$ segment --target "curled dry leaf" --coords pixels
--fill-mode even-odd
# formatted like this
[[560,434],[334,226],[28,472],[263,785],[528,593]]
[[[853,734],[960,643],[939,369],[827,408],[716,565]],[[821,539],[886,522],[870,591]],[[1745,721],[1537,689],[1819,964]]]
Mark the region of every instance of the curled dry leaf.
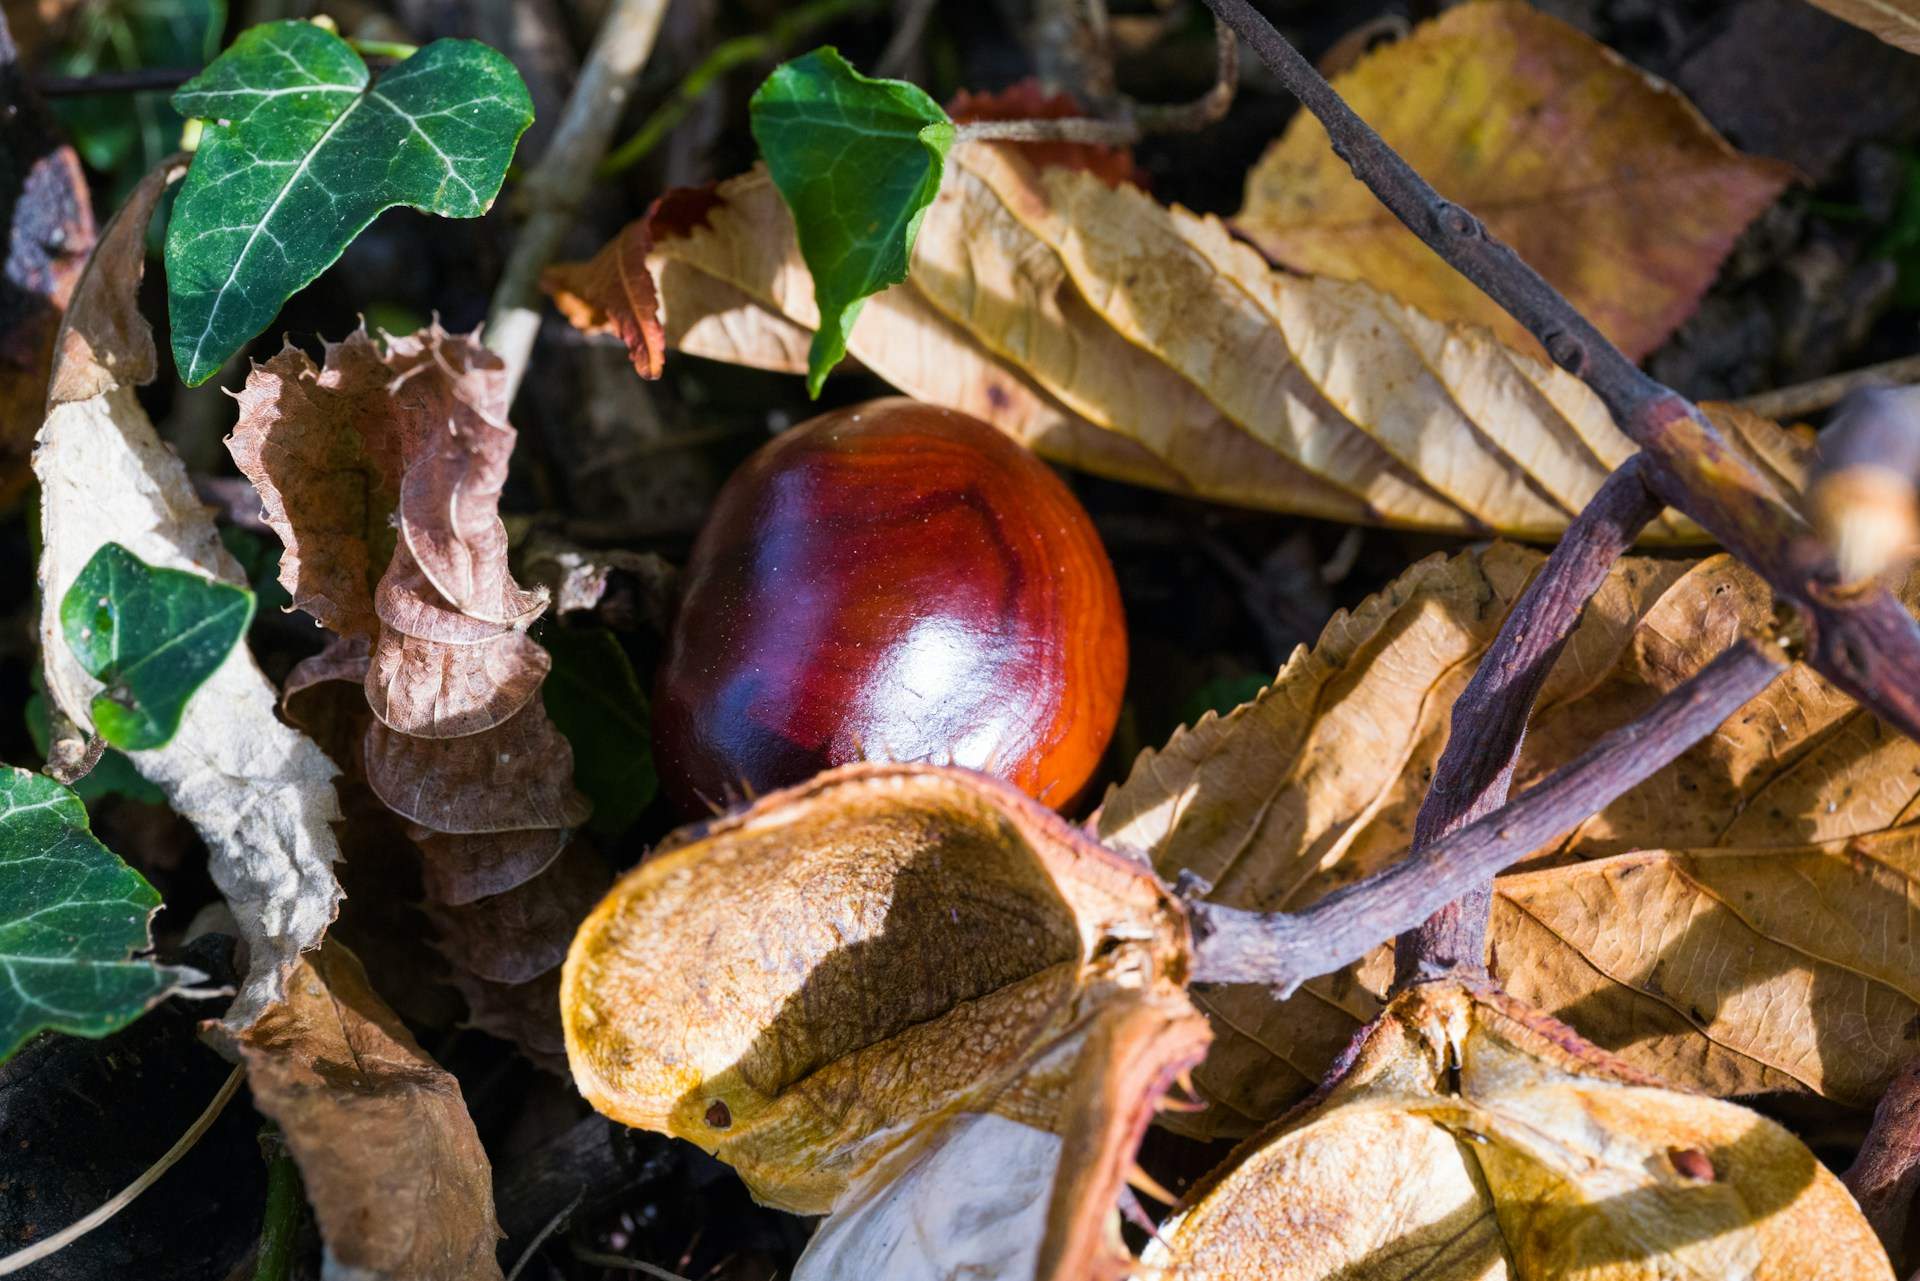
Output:
[[[1633,449],[1591,391],[1565,371],[1506,347],[1482,330],[1439,322],[1369,285],[1280,273],[1219,223],[1069,165],[1037,168],[1014,147],[972,143],[953,148],[943,189],[924,217],[908,281],[871,298],[851,333],[849,353],[911,396],[986,418],[1047,457],[1110,477],[1239,504],[1343,520],[1466,532],[1492,530],[1553,537]],[[707,357],[798,371],[817,314],[786,206],[762,170],[661,201],[646,229],[668,345]],[[1721,421],[1743,447],[1798,475],[1806,449],[1768,422],[1746,416]],[[1700,539],[1690,523],[1670,514],[1651,530],[1656,540]]]
[[1006,784],[965,771],[937,767],[860,765],[837,770],[686,834],[624,877],[580,927],[562,974],[564,1025],[575,1081],[593,1106],[617,1120],[689,1139],[733,1165],[759,1200],[794,1211],[830,1215],[800,1263],[796,1277],[985,1275],[1066,1279],[1107,1273],[1122,1260],[1113,1210],[1139,1137],[1171,1080],[1201,1055],[1208,1033],[1183,993],[1189,957],[1183,913],[1144,867],[1118,858]]
[[1433,984],[1416,987],[1389,1006],[1321,1097],[1254,1140],[1203,1186],[1149,1247],[1142,1276],[1170,1275],[1193,1281],[1320,1281],[1337,1276],[1469,1281],[1525,1277],[1603,1277],[1611,1281],[1656,1281],[1677,1276],[1783,1281],[1863,1281],[1894,1276],[1884,1251],[1840,1181],[1783,1127],[1740,1106],[1673,1091],[1498,990]]
[[[558,967],[573,922],[605,884],[596,854],[583,847],[557,865],[569,832],[585,820],[589,808],[572,783],[572,754],[538,697],[551,662],[525,631],[546,605],[546,593],[521,589],[508,571],[508,539],[497,508],[516,434],[505,419],[509,394],[501,362],[471,338],[434,327],[377,346],[363,330],[327,347],[322,365],[291,347],[253,370],[239,398],[239,420],[229,445],[237,464],[262,496],[266,519],[286,547],[279,576],[296,602],[343,638],[303,680],[357,670],[372,714],[358,755],[372,793],[407,823],[424,857],[423,879],[450,960],[473,971],[462,987],[478,1005],[496,997],[523,1014],[535,1004],[502,988],[537,980]],[[548,886],[534,883],[556,865],[566,874]],[[475,1020],[502,1024],[476,1007]]]
[[[1920,1041],[1920,941],[1907,922],[1911,881],[1920,874],[1920,749],[1797,664],[1709,739],[1495,883],[1489,962],[1513,994],[1568,1021],[1638,1066],[1689,1087],[1726,1095],[1790,1088],[1868,1107]],[[1299,650],[1266,691],[1224,717],[1207,717],[1140,759],[1095,822],[1102,841],[1150,859],[1165,878],[1189,868],[1212,883],[1211,899],[1270,910],[1296,909],[1401,857],[1449,730],[1450,709],[1542,555],[1498,543],[1483,551],[1427,559],[1328,627],[1315,648]],[[1725,555],[1694,563],[1631,558],[1620,562],[1589,606],[1539,699],[1515,778],[1517,791],[1636,716],[1741,635],[1770,627],[1772,598],[1750,572]],[[1393,968],[1386,948],[1354,967],[1312,982],[1285,1003],[1254,987],[1220,987],[1195,997],[1215,1017],[1216,1045],[1195,1079],[1217,1107],[1183,1123],[1207,1132],[1241,1132],[1274,1116],[1312,1087],[1358,1027],[1377,1014]],[[1920,576],[1905,597],[1920,602]]]
[[[1651,352],[1693,312],[1740,232],[1782,193],[1793,171],[1780,161],[1743,155],[1730,146],[1676,89],[1644,73],[1577,29],[1522,2],[1498,1],[1455,8],[1375,51],[1333,82],[1346,101],[1446,197],[1481,215],[1487,227],[1553,284],[1632,360]],[[1405,228],[1332,151],[1325,129],[1311,113],[1301,112],[1248,175],[1245,202],[1234,224],[1277,261],[1306,273],[1374,283],[1435,318],[1482,325],[1523,351],[1541,351],[1528,331]]]
[[285,1000],[268,1008],[236,1041],[256,1107],[277,1123],[297,1163],[328,1250],[328,1274],[374,1281],[482,1281],[499,1278],[490,1166],[454,1077],[434,1062],[368,984],[358,959],[332,941],[302,960],[289,981]]
[[95,241],[95,226],[84,175],[74,149],[62,142],[59,126],[29,86],[27,74],[6,25],[9,18],[26,18],[33,28],[34,6],[9,6],[7,17],[0,17],[0,229],[0,365],[0,502],[17,495],[36,426],[43,414],[55,340],[61,318]]
[[[88,708],[101,686],[82,669],[62,638],[58,604],[83,567],[105,542],[118,542],[147,563],[246,585],[243,571],[223,545],[181,462],[159,438],[135,394],[135,379],[151,378],[156,359],[151,334],[136,305],[146,227],[156,201],[182,168],[171,161],[145,178],[105,231],[95,256],[76,290],[58,342],[49,408],[33,460],[42,487],[41,636],[49,693],[76,725],[90,725]],[[163,747],[128,754],[141,773],[164,791],[173,810],[193,823],[212,853],[211,875],[230,905],[250,952],[247,982],[226,1017],[230,1027],[243,1027],[277,996],[299,953],[316,945],[335,914],[340,892],[331,867],[339,853],[330,824],[340,818],[331,762],[312,741],[276,718],[276,694],[244,645],[236,647],[189,703],[176,736]]]

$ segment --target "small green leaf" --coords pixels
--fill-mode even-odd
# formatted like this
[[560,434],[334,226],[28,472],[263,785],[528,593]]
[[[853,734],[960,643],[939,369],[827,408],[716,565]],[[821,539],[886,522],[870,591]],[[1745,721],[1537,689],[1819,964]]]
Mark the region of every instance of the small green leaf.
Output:
[[279,21],[253,27],[172,98],[181,114],[209,121],[169,223],[166,247],[172,349],[183,381],[197,386],[272,322],[285,300],[318,276],[379,213],[398,204],[451,217],[477,217],[493,204],[520,136],[532,121],[531,99],[514,67],[494,49],[466,40],[437,40],[369,83],[367,66],[340,37],[303,21]]
[[150,884],[91,835],[84,806],[74,793],[42,775],[0,766],[0,967],[9,981],[0,986],[0,1061],[13,1053],[29,1036],[48,1028],[90,1037],[102,1037],[124,1026],[182,982],[200,977],[193,972],[131,958],[150,947],[149,922],[161,899]]
[[550,626],[540,638],[554,662],[542,689],[545,710],[573,748],[575,785],[594,803],[590,828],[608,834],[617,834],[632,826],[655,796],[657,779],[651,755],[650,707],[627,656],[615,635],[607,629],[567,629]]
[[189,698],[225,660],[244,633],[255,609],[252,592],[184,571],[152,568],[119,544],[106,543],[89,560],[61,601],[60,619],[67,644],[84,669],[108,686],[90,704],[95,730],[112,746],[129,751],[164,746],[176,733]]
[[780,65],[755,92],[750,105],[752,131],[774,181],[793,214],[802,255],[812,275],[821,319],[809,351],[808,393],[816,398],[826,375],[845,355],[848,336],[865,298],[907,278],[912,248],[925,212],[938,192],[955,127],[937,104],[919,88],[904,82],[869,78],[857,72],[830,46]]
[[[143,804],[163,805],[167,803],[165,793],[138,773],[128,757],[119,751],[109,748],[104,751],[92,769],[72,784],[72,789],[89,808],[109,796],[118,795]],[[34,691],[27,700],[24,711],[28,731],[36,749],[44,760],[51,748],[51,716],[41,675],[37,669],[32,675]]]

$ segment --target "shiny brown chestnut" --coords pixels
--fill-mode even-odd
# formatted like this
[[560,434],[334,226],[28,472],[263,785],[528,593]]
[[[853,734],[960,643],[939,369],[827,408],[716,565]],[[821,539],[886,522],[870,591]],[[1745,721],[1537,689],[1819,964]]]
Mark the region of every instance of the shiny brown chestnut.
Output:
[[658,677],[654,713],[656,761],[666,791],[688,812],[798,782],[822,769],[859,760],[948,762],[994,773],[1056,807],[1070,802],[1090,779],[1117,721],[1126,673],[1126,636],[1115,572],[1084,509],[1050,468],[993,427],[960,413],[894,397],[829,413],[789,430],[758,451],[724,485],[687,565],[685,594]]

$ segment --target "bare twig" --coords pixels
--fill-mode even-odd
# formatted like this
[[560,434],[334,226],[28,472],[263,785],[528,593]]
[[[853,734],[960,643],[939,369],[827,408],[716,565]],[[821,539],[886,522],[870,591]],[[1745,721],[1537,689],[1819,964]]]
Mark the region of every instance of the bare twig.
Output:
[[970,121],[955,125],[955,141],[984,141],[1030,143],[1066,143],[1111,146],[1128,146],[1139,140],[1141,133],[1138,124],[1127,120],[1111,120],[1095,117],[1067,117]]
[[631,167],[657,147],[722,76],[740,66],[774,58],[812,30],[843,17],[870,12],[876,8],[879,0],[812,0],[781,15],[765,31],[721,42],[681,81],[670,98],[652,113],[634,134],[609,153],[597,167],[598,176],[611,176]]
[[1905,1253],[1908,1227],[1916,1191],[1920,1191],[1920,1059],[1913,1059],[1896,1075],[1877,1105],[1870,1130],[1852,1166],[1841,1177],[1889,1253],[1897,1261]]
[[1195,132],[1224,118],[1233,103],[1239,80],[1239,38],[1227,24],[1215,18],[1216,57],[1216,77],[1213,85],[1198,98],[1183,104],[1140,104],[1130,99],[1124,100],[1123,113],[1137,122],[1144,134]]
[[884,78],[906,77],[909,65],[920,48],[924,33],[938,0],[902,0],[896,5],[897,17],[895,29],[875,66],[875,75]]
[[[1614,472],[1570,526],[1544,566],[1514,605],[1466,689],[1453,704],[1450,735],[1417,818],[1412,850],[1417,859],[1440,840],[1505,805],[1534,701],[1590,598],[1604,582],[1613,565],[1663,506],[1645,485],[1646,455],[1638,455]],[[1396,942],[1396,987],[1445,974],[1483,977],[1491,882],[1482,881]]]
[[119,94],[170,90],[178,87],[200,73],[198,68],[145,68],[128,71],[103,72],[74,76],[51,76],[35,78],[32,86],[42,98],[54,98],[103,94]]
[[1817,412],[1837,404],[1854,392],[1871,388],[1895,386],[1920,381],[1920,355],[1913,355],[1746,397],[1732,402],[1758,415],[1779,420],[1788,420]]
[[1920,538],[1920,501],[1915,494],[1920,482],[1920,387],[1865,389],[1851,394],[1821,435],[1818,464],[1809,494],[1809,508],[1817,530],[1834,552],[1841,582],[1854,582],[1880,575],[1901,560]]
[[34,1244],[0,1257],[0,1276],[9,1275],[52,1255],[108,1221],[149,1188],[193,1147],[219,1117],[244,1079],[244,1068],[236,1066],[202,1113],[163,1155],[122,1191],[78,1221]]
[[1213,12],[1235,28],[1277,76],[1325,126],[1335,150],[1384,205],[1439,255],[1523,324],[1559,365],[1588,382],[1620,426],[1649,456],[1647,483],[1664,501],[1686,513],[1808,616],[1811,662],[1816,669],[1903,732],[1920,740],[1920,625],[1884,590],[1850,590],[1837,582],[1828,552],[1764,477],[1743,459],[1691,403],[1638,369],[1585,318],[1469,211],[1443,198],[1370,128],[1247,0],[1205,0]]
[[527,214],[491,302],[485,343],[506,362],[510,393],[522,380],[540,326],[541,308],[538,280],[572,224],[643,65],[651,52],[668,0],[616,0],[603,22],[545,153],[522,184]]
[[1537,849],[1660,770],[1766,687],[1787,664],[1775,646],[1744,639],[1729,648],[1699,673],[1661,698],[1643,717],[1602,737],[1591,749],[1507,805],[1429,844],[1423,852],[1330,895],[1298,914],[1268,914],[1201,901],[1190,905],[1196,948],[1194,982],[1261,983],[1288,994],[1305,981],[1358,960],[1377,945],[1420,924],[1439,908]]

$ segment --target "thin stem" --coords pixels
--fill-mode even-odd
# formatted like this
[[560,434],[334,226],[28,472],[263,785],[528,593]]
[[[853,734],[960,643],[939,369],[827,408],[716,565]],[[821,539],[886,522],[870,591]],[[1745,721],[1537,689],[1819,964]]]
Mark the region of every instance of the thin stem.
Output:
[[1732,402],[1758,415],[1783,421],[1802,417],[1832,407],[1858,390],[1901,385],[1920,381],[1920,355],[1913,355],[1773,390]]
[[1305,981],[1357,961],[1381,943],[1416,926],[1446,904],[1536,850],[1666,766],[1762,691],[1787,664],[1775,646],[1744,640],[1734,644],[1694,677],[1672,690],[1639,719],[1602,737],[1590,750],[1508,804],[1430,844],[1425,850],[1328,896],[1298,914],[1268,914],[1201,901],[1189,905],[1196,947],[1194,982],[1260,983],[1287,995]]
[[1067,117],[1008,120],[987,120],[963,122],[955,126],[956,141],[986,141],[1028,143],[1067,143],[1110,146],[1128,146],[1140,140],[1141,130],[1138,124],[1125,120],[1110,120],[1092,117]]
[[144,68],[130,71],[104,72],[72,76],[51,76],[36,78],[33,83],[34,90],[43,98],[57,98],[101,94],[120,94],[172,90],[200,73],[198,68]]
[[1647,484],[1666,502],[1687,514],[1808,616],[1811,663],[1818,671],[1903,732],[1920,740],[1920,626],[1885,590],[1851,591],[1837,583],[1830,553],[1759,472],[1740,456],[1692,404],[1636,367],[1554,289],[1466,209],[1443,198],[1370,128],[1247,0],[1205,0],[1213,12],[1235,28],[1276,75],[1325,126],[1335,150],[1384,205],[1426,244],[1526,327],[1559,365],[1583,379],[1606,405],[1622,431],[1650,456]]
[[[1646,455],[1637,455],[1612,474],[1580,514],[1508,614],[1470,682],[1453,705],[1449,737],[1417,817],[1412,850],[1417,859],[1440,840],[1505,805],[1534,702],[1591,597],[1605,581],[1613,565],[1663,507],[1645,485]],[[1445,974],[1485,977],[1485,943],[1492,883],[1484,880],[1397,941],[1395,987]]]
[[196,1120],[160,1158],[122,1191],[83,1218],[39,1242],[0,1257],[0,1276],[9,1275],[54,1254],[110,1220],[157,1181],[193,1147],[219,1117],[244,1079],[244,1069],[236,1065],[211,1101]]
[[420,50],[418,45],[403,42],[349,38],[347,42],[349,46],[364,57],[385,58],[401,61],[411,57]]
[[301,1208],[305,1203],[300,1173],[277,1130],[262,1133],[261,1146],[268,1156],[268,1177],[266,1197],[253,1281],[288,1281],[298,1241]]
[[1233,103],[1239,81],[1239,44],[1237,35],[1225,22],[1215,17],[1216,56],[1216,76],[1214,84],[1200,97],[1184,104],[1139,104],[1127,99],[1125,113],[1138,123],[1144,134],[1195,132],[1224,118]]
[[611,151],[596,168],[599,177],[610,177],[632,167],[657,147],[719,79],[738,67],[776,57],[810,31],[842,17],[873,12],[878,6],[878,0],[815,0],[783,14],[763,33],[730,39],[716,46],[677,86],[672,96],[649,116],[632,136]]
[[485,341],[504,360],[510,396],[524,376],[540,326],[541,304],[538,281],[573,222],[640,72],[652,50],[668,0],[616,0],[607,13],[545,153],[523,183],[527,214],[492,298]]

